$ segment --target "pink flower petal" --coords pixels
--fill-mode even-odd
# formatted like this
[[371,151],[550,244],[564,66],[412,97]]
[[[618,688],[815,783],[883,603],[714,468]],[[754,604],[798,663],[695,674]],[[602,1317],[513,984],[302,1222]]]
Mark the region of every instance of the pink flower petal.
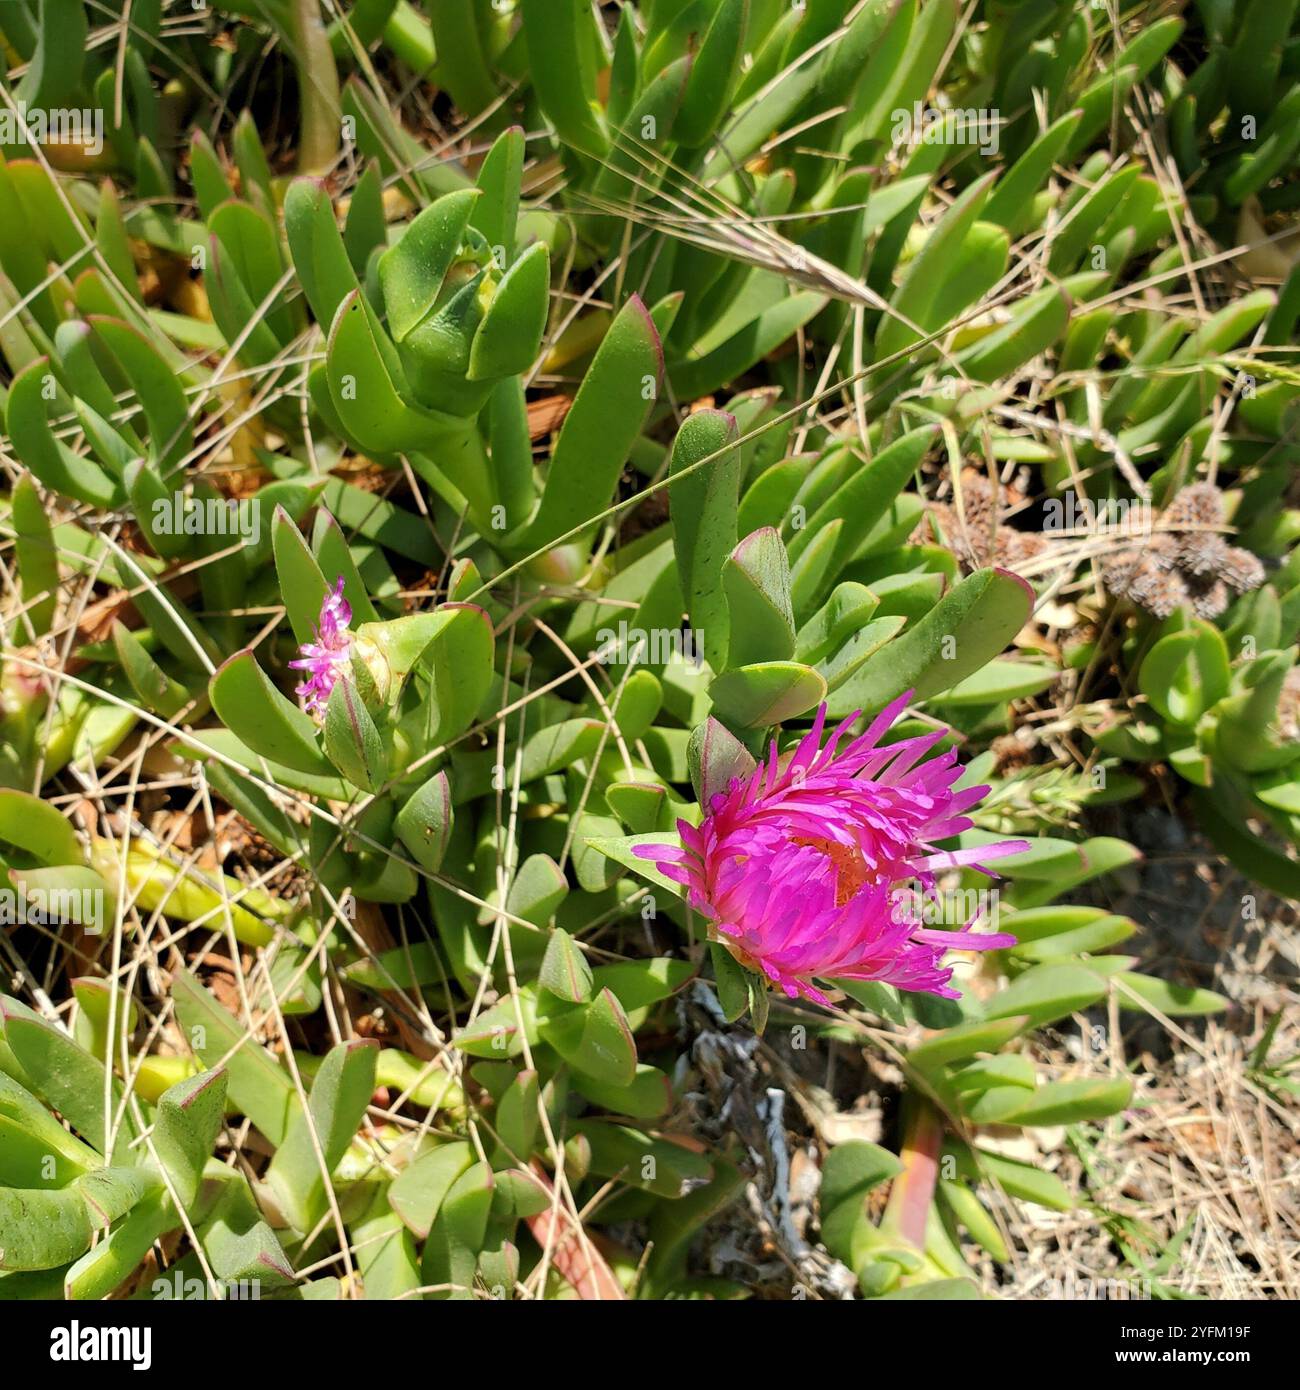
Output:
[[714,795],[699,826],[678,822],[683,848],[647,845],[635,851],[689,887],[691,902],[710,919],[712,932],[789,996],[827,1002],[813,979],[881,980],[905,989],[959,998],[942,958],[948,950],[996,950],[1014,942],[1007,934],[925,928],[917,915],[894,914],[894,894],[911,884],[933,892],[935,870],[969,864],[986,873],[984,862],[1029,848],[1026,841],[1006,841],[958,851],[937,851],[935,845],[971,825],[964,813],[988,788],[952,789],[963,773],[953,748],[925,760],[944,733],[936,731],[890,744],[879,743],[912,699],[909,691],[882,709],[862,735],[845,739],[858,714],[841,723],[822,745],[826,722],[825,705],[783,766],[775,742],[751,776]]

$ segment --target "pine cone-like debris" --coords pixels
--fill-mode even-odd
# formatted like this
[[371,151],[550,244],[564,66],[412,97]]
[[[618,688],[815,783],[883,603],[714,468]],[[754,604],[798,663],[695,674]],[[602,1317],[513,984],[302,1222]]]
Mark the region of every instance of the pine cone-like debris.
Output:
[[928,501],[926,515],[911,537],[915,544],[940,543],[951,551],[966,572],[992,566],[1015,570],[1024,563],[1048,548],[1049,542],[1042,534],[1021,530],[999,519],[1004,509],[1017,506],[1025,499],[1013,487],[996,487],[983,472],[972,467],[962,469],[960,480],[961,508],[953,502]]
[[1260,560],[1247,550],[1229,545],[1215,528],[1225,524],[1222,492],[1210,483],[1197,483],[1181,490],[1160,517],[1162,528],[1138,546],[1125,548],[1108,557],[1102,567],[1102,583],[1112,595],[1129,599],[1158,619],[1165,619],[1185,602],[1199,618],[1210,620],[1224,613],[1233,596],[1258,587],[1266,577]]
[[1279,734],[1283,740],[1293,742],[1300,738],[1300,667],[1293,667],[1285,677],[1279,700],[1276,721]]

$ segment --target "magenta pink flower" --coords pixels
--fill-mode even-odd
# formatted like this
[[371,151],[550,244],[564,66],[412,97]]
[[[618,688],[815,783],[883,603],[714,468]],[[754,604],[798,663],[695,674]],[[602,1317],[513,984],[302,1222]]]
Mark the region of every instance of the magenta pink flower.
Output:
[[922,762],[944,733],[943,729],[883,746],[878,743],[909,702],[910,691],[883,710],[864,733],[836,752],[856,714],[845,720],[820,747],[827,709],[823,704],[810,731],[782,768],[774,741],[768,759],[746,779],[734,778],[725,792],[714,794],[699,828],[679,819],[682,846],[642,845],[636,854],[655,862],[664,875],[686,886],[690,904],[708,918],[718,940],[747,968],[762,971],[788,995],[828,1003],[812,979],[880,980],[908,990],[958,998],[942,960],[947,949],[983,950],[1013,945],[1014,936],[973,932],[975,916],[959,930],[926,929],[914,911],[897,911],[898,903],[935,890],[935,872],[966,865],[992,876],[982,862],[1028,849],[1028,841],[1010,840],[970,849],[939,851],[934,844],[972,826],[963,812],[983,798],[988,786],[952,790],[962,771],[953,748]]
[[352,616],[351,606],[343,596],[344,580],[340,575],[334,588],[323,598],[318,624],[315,630],[317,641],[301,645],[299,658],[288,663],[291,668],[305,670],[311,675],[295,687],[295,692],[302,700],[307,713],[322,713],[336,682],[350,667],[352,635],[348,629]]

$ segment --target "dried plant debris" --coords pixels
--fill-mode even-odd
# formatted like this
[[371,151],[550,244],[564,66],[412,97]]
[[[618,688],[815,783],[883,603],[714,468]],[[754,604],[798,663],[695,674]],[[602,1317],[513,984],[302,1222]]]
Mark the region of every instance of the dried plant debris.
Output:
[[1300,668],[1293,667],[1284,679],[1278,703],[1276,722],[1279,737],[1290,742],[1300,739]]
[[1180,1025],[1135,1009],[1120,1013],[1118,1030],[1101,1010],[1092,1010],[1077,1034],[1063,1025],[1037,1036],[1042,1065],[1068,1067],[1074,1076],[1105,1075],[1117,1065],[1137,1065],[1143,1078],[1138,1104],[1092,1133],[1036,1130],[1041,1152],[1020,1154],[1061,1177],[1069,1187],[1086,1182],[1095,1205],[1092,1216],[1007,1203],[1000,1211],[1022,1253],[1012,1268],[998,1272],[986,1260],[982,1271],[1010,1298],[1147,1300],[1177,1296],[1222,1299],[1295,1298],[1300,1292],[1300,1127],[1296,1122],[1300,962],[1296,959],[1295,905],[1264,895],[1207,855],[1178,818],[1151,807],[1125,823],[1145,854],[1128,890],[1106,894],[1111,910],[1136,913],[1151,924],[1167,978],[1215,986],[1238,1001],[1229,1014]]
[[1198,617],[1209,620],[1221,616],[1234,596],[1259,587],[1266,575],[1261,561],[1248,550],[1230,545],[1220,532],[1225,523],[1223,493],[1211,483],[1197,483],[1181,490],[1160,516],[1152,535],[1111,555],[1102,565],[1102,581],[1113,596],[1128,599],[1161,621],[1186,603]]
[[942,484],[951,499],[926,502],[926,515],[913,534],[913,543],[938,543],[950,550],[966,573],[991,566],[1015,571],[1028,560],[1044,553],[1052,542],[1041,533],[1017,529],[1005,520],[1007,513],[1023,505],[1025,498],[1013,485],[993,483],[979,468],[965,467],[955,490],[946,474]]

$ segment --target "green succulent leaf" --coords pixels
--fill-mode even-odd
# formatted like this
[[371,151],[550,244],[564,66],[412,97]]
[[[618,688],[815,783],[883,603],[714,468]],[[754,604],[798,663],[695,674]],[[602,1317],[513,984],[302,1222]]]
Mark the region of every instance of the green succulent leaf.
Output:
[[72,1262],[85,1252],[97,1232],[103,1231],[147,1197],[156,1186],[156,1180],[137,1168],[102,1168],[74,1179],[67,1187],[56,1190],[0,1188],[0,1270],[30,1270],[53,1269]]
[[1027,582],[1007,570],[985,569],[972,574],[936,604],[932,610],[868,660],[827,702],[831,716],[842,716],[858,710],[875,711],[910,688],[921,699],[947,691],[976,672],[1010,643],[1032,613],[1033,593]]
[[180,972],[174,984],[177,1014],[190,1049],[209,1067],[223,1066],[228,1079],[228,1095],[233,1106],[251,1120],[273,1145],[282,1144],[296,1101],[291,1078],[191,974]]
[[790,571],[786,550],[774,528],[764,528],[747,537],[738,544],[722,568],[722,587],[725,595],[731,638],[725,648],[732,669],[757,663],[783,663],[794,654],[795,626],[790,593]]
[[440,868],[450,842],[454,820],[449,782],[445,772],[438,772],[409,796],[395,817],[394,827],[405,846],[415,860],[432,874]]
[[357,1130],[373,1093],[378,1048],[364,1039],[338,1045],[326,1055],[313,1081],[307,1107],[295,1109],[267,1172],[266,1180],[288,1222],[298,1231],[308,1232],[326,1210],[328,1177],[340,1163]]
[[379,274],[390,330],[395,341],[401,343],[431,312],[439,296],[444,280],[459,249],[475,203],[480,195],[477,190],[468,189],[447,195],[422,212],[406,229],[397,243],[384,253],[379,262]]
[[659,335],[641,300],[634,295],[621,309],[602,340],[556,440],[538,513],[519,533],[508,538],[512,548],[522,552],[539,549],[589,521],[607,507],[619,473],[661,387],[663,364]]
[[154,1129],[154,1145],[180,1202],[188,1208],[197,1196],[203,1171],[223,1122],[228,1078],[223,1070],[202,1072],[169,1088],[159,1100]]
[[329,776],[333,770],[331,763],[320,751],[317,728],[310,718],[280,692],[261,669],[251,650],[245,650],[228,659],[213,676],[208,689],[213,708],[231,730],[254,752],[304,773]]
[[363,701],[354,680],[344,675],[336,682],[327,702],[323,728],[324,749],[329,759],[354,786],[369,792],[377,791],[385,780],[388,760],[382,737]]
[[539,973],[539,983],[557,998],[573,1004],[583,1003],[590,998],[592,989],[592,974],[584,956],[567,932],[558,928],[550,936]]

